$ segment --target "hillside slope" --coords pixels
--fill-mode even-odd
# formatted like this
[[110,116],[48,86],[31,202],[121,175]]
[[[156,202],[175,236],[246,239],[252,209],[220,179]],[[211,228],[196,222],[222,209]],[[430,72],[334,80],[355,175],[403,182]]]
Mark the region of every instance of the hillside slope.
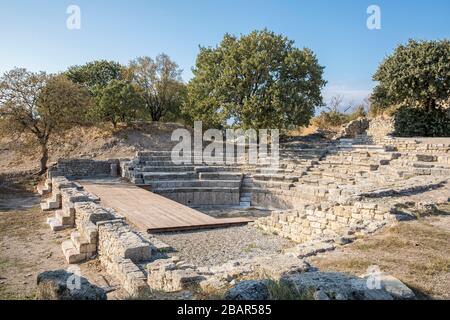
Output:
[[[171,142],[171,135],[174,129],[183,128],[182,125],[173,123],[143,123],[135,124],[129,128],[117,128],[115,131],[108,127],[91,127],[75,128],[57,136],[53,136],[50,142],[49,152],[50,156],[49,164],[63,158],[81,158],[104,159],[133,157],[136,151],[147,150],[170,150],[172,146],[177,142]],[[32,170],[38,170],[39,160],[39,148],[33,146],[24,138],[18,139],[4,138],[0,140],[0,174],[8,173],[9,174]]]

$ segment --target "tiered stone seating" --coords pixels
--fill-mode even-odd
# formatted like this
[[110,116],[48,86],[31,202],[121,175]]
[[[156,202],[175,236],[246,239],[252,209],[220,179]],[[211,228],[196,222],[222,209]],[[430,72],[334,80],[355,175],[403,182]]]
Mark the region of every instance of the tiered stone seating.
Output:
[[[316,167],[327,152],[328,143],[321,143],[317,145],[294,141],[282,145],[280,149],[280,160],[277,166],[273,166],[274,162],[270,156],[260,157],[258,164],[237,163],[233,164],[213,164],[209,161],[201,163],[188,163],[176,164],[171,161],[171,151],[139,152],[126,171],[124,175],[137,185],[184,204],[193,206],[204,205],[238,205],[246,207],[253,204],[258,205],[258,199],[267,198],[267,196],[259,197],[259,193],[264,195],[271,192],[276,193],[280,191],[299,190],[294,188],[310,169],[313,173]],[[308,195],[304,201],[311,201]]]

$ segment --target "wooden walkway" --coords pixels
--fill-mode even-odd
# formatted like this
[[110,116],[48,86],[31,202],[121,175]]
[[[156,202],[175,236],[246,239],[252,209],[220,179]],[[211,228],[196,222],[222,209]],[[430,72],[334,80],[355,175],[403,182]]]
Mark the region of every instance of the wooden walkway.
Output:
[[141,230],[151,233],[208,228],[215,228],[246,224],[252,220],[244,218],[215,218],[171,200],[138,187],[116,179],[101,179],[97,180],[78,180],[84,187],[86,191],[93,193],[99,197],[103,206],[115,209],[118,213],[122,215],[131,223]]

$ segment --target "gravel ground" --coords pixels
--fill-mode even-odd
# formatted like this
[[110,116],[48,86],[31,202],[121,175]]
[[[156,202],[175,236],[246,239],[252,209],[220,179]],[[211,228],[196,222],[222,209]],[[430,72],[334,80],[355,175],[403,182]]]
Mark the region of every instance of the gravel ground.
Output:
[[249,258],[267,254],[280,252],[282,249],[294,246],[293,242],[275,235],[266,234],[251,225],[244,226],[186,232],[165,233],[156,235],[156,237],[173,247],[176,251],[169,255],[175,255],[192,264],[199,266],[211,266],[218,265],[240,258]]

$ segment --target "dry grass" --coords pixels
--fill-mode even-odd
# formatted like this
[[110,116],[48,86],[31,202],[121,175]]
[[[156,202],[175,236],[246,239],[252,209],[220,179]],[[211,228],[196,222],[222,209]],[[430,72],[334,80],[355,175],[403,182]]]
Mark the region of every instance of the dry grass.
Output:
[[[383,271],[393,275],[415,290],[420,298],[436,298],[450,299],[450,217],[446,215],[423,218],[415,221],[400,223],[378,234],[361,239],[352,244],[331,253],[310,259],[312,263],[324,271],[334,271],[345,272],[357,275],[364,274],[369,266],[376,265]],[[448,213],[448,206],[443,206],[439,209]]]
[[[141,122],[126,126],[119,126],[114,130],[109,123],[90,127],[78,127],[52,136],[49,143],[49,149],[50,163],[55,162],[59,159],[70,158],[84,158],[103,159],[132,157],[139,150],[170,150],[175,143],[170,140],[172,131],[183,126],[173,123],[150,123]],[[19,139],[6,138],[0,138],[0,173],[22,172],[29,170],[37,171],[40,157],[40,150],[31,136],[24,136]]]
[[[42,212],[38,204],[41,199],[31,192],[34,188],[36,182],[35,177],[22,175],[3,185],[0,189],[0,299],[36,299],[36,278],[38,274],[44,271],[60,269],[68,266],[64,258],[60,244],[70,236],[70,230],[54,233],[45,222],[47,217],[55,214],[51,212],[47,214]],[[84,276],[97,285],[104,285],[100,274],[90,270],[89,264],[79,266]]]
[[314,291],[310,290],[302,292],[296,291],[298,290],[293,290],[293,288],[286,284],[278,280],[268,280],[267,286],[269,293],[269,299],[272,300],[314,300]]

